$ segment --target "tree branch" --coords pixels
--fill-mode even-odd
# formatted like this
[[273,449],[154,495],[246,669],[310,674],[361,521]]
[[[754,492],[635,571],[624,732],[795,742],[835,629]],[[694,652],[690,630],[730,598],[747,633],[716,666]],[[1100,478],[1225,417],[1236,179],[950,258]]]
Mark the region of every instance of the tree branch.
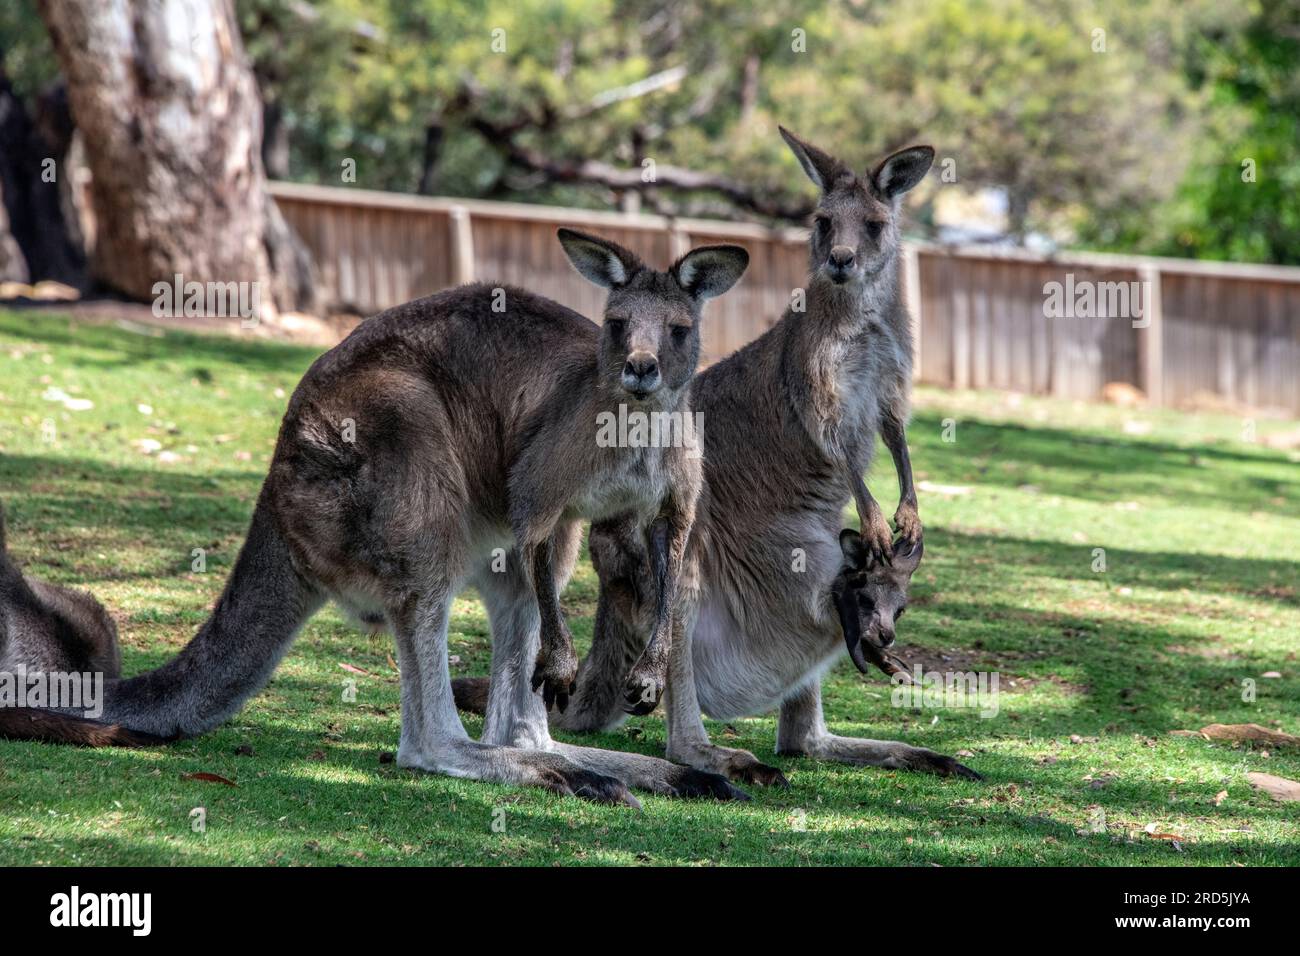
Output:
[[566,120],[584,117],[600,107],[590,103],[573,115],[561,112],[548,102],[542,104],[539,118],[524,110],[512,118],[501,121],[490,119],[478,110],[484,91],[468,79],[452,102],[451,111],[463,114],[468,125],[503,154],[508,164],[533,174],[550,183],[581,183],[602,186],[615,191],[636,191],[643,195],[659,187],[688,192],[710,192],[722,195],[735,207],[772,219],[803,220],[811,214],[814,204],[806,200],[791,200],[779,195],[767,196],[728,176],[665,164],[655,164],[653,180],[644,181],[642,168],[622,168],[602,161],[551,156],[542,151],[519,142],[519,134],[528,129],[550,131]]

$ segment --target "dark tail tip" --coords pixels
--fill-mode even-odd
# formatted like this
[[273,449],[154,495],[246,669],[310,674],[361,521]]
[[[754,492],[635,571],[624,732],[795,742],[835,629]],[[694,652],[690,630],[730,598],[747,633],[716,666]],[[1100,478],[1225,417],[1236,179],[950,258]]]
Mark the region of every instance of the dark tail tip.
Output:
[[452,687],[455,703],[459,710],[479,715],[486,713],[490,681],[489,677],[469,677],[452,679]]
[[115,725],[33,708],[0,709],[0,737],[17,740],[33,740],[60,744],[91,747],[104,747],[111,746],[137,748],[155,746],[169,742],[164,738]]

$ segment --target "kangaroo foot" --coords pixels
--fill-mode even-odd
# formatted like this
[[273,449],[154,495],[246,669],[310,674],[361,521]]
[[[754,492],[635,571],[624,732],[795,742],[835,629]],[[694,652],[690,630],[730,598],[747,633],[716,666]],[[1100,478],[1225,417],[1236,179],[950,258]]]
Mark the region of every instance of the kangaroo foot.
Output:
[[541,785],[561,795],[572,796],[598,803],[627,805],[637,809],[641,809],[641,804],[623,781],[580,767],[572,766],[565,768],[545,768],[541,774]]
[[914,545],[922,536],[922,525],[916,505],[910,502],[901,502],[894,516],[894,521],[897,531],[905,541]]
[[829,734],[781,752],[792,755],[801,755],[840,762],[956,777],[971,780],[983,780],[982,775],[949,757],[924,748],[912,746],[901,742],[842,737]]
[[761,763],[752,753],[745,750],[721,747],[709,744],[671,750],[668,755],[669,759],[703,770],[724,776],[730,780],[758,786],[772,786],[789,787],[789,782],[780,769]]
[[872,508],[862,523],[860,532],[863,543],[867,549],[872,561],[877,563],[890,560],[892,556],[893,536],[882,511],[877,506]]
[[592,768],[558,753],[488,745],[466,740],[438,749],[420,745],[420,741],[402,740],[397,755],[397,765],[406,768],[491,782],[540,787],[558,794],[605,804],[626,805],[640,810],[641,805],[623,780]]
[[646,755],[578,746],[555,741],[556,752],[593,771],[618,777],[630,787],[673,798],[708,798],[722,800],[748,801],[749,795],[734,786],[722,775],[697,769]]

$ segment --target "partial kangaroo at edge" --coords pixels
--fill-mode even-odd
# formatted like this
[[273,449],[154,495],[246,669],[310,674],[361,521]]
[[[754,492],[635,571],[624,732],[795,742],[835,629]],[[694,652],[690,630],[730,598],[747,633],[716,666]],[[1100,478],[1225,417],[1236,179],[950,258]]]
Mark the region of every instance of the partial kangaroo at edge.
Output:
[[[690,384],[698,358],[700,306],[738,281],[749,259],[739,246],[711,246],[690,251],[665,272],[650,269],[628,250],[605,240],[562,229],[564,250],[581,273],[609,290],[604,329],[559,304],[517,288],[476,284],[446,291],[375,315],[313,364],[291,397],[245,544],[212,615],[175,659],[153,671],[106,686],[104,719],[165,739],[201,733],[225,720],[266,682],[302,625],[329,598],[363,620],[383,619],[395,633],[402,680],[400,765],[475,779],[533,785],[601,801],[634,803],[627,785],[672,795],[744,796],[720,777],[652,758],[553,743],[547,733],[545,704],[518,669],[535,659],[554,703],[573,681],[563,658],[567,639],[555,594],[573,568],[578,521],[622,516],[648,540],[668,542],[672,571],[679,565],[700,482],[698,459],[685,447],[607,448],[596,442],[598,415],[624,406],[641,412],[689,412]],[[454,708],[448,673],[446,637],[451,600],[470,582],[484,594],[494,634],[493,685],[482,742],[470,740]],[[659,591],[652,649],[666,660],[672,616],[674,572]],[[496,549],[508,551],[505,570],[493,568]]]
[[[4,509],[0,505],[0,674],[16,675],[20,668],[27,674],[100,674],[105,680],[120,676],[120,656],[115,623],[99,602],[89,593],[48,583],[23,574],[8,555]],[[118,725],[77,718],[29,707],[0,706],[0,738],[39,740],[86,746],[146,746],[162,742],[159,738],[130,731]]]

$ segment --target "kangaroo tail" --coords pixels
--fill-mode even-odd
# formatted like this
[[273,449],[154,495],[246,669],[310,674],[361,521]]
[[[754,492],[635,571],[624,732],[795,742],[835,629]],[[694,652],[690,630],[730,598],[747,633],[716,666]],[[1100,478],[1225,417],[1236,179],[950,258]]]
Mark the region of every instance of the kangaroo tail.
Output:
[[165,739],[125,728],[119,725],[75,717],[58,712],[31,708],[2,708],[0,712],[0,738],[15,740],[39,740],[53,743],[93,747],[117,746],[122,747],[147,747],[165,743]]
[[288,544],[277,528],[264,492],[253,514],[248,535],[225,588],[207,622],[175,658],[159,668],[128,679],[105,683],[103,722],[129,728],[129,732],[169,739],[198,735],[218,725],[237,712],[250,696],[265,685],[302,625],[323,601],[320,591],[297,571]]
[[487,702],[490,685],[490,677],[481,677],[456,678],[451,681],[455,704],[458,710],[482,716],[486,714]]

